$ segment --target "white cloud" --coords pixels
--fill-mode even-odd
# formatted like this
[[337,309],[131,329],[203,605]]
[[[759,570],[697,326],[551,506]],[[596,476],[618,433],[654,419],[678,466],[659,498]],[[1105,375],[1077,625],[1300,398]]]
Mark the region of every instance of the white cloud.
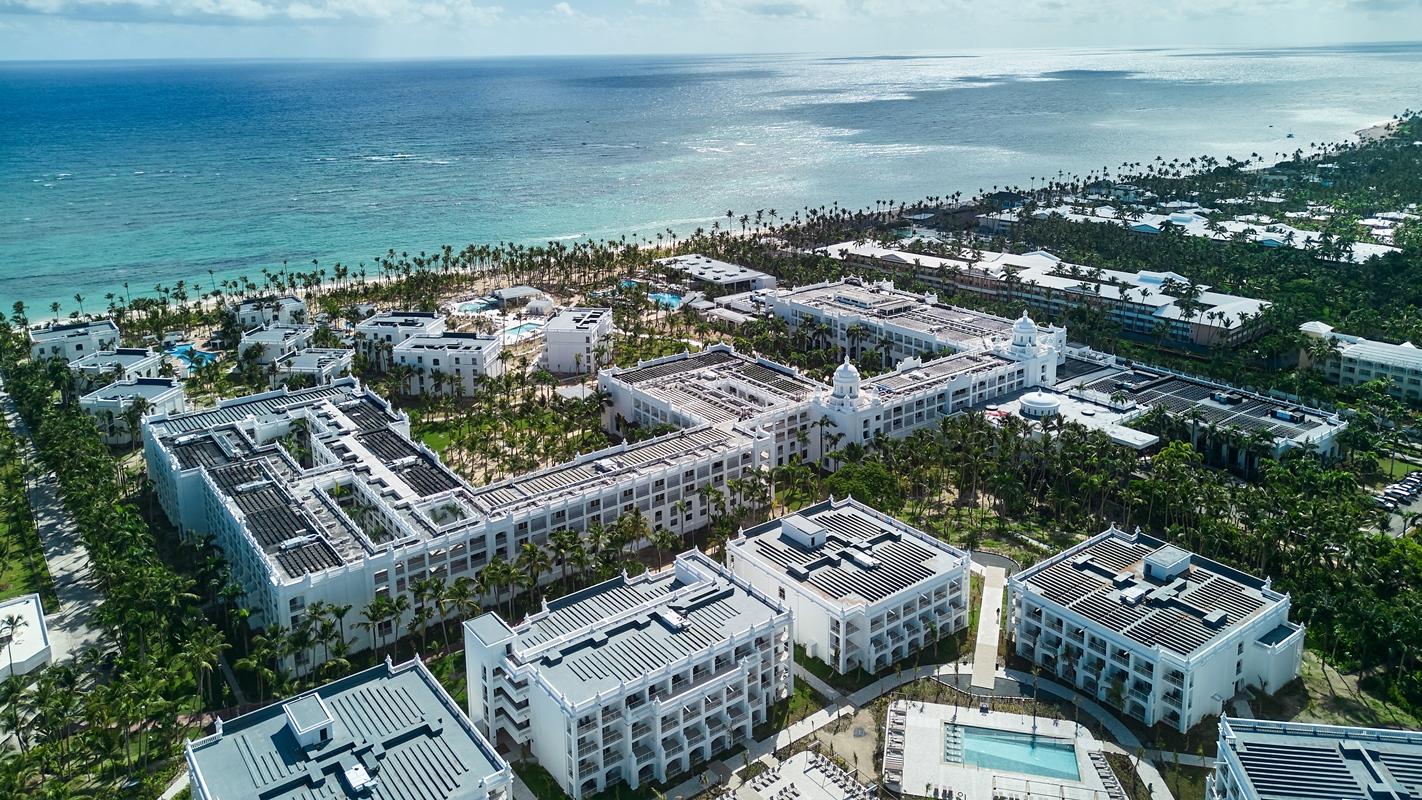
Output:
[[555,14],[566,17],[572,17],[577,16],[577,14],[568,2],[557,2],[552,8],[552,10]]

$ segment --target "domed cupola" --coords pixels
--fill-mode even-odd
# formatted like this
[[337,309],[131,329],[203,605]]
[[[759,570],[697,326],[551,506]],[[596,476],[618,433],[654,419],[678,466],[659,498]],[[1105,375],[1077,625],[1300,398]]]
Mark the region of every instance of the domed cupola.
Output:
[[1022,315],[1012,326],[1013,348],[1020,352],[1026,352],[1036,348],[1038,341],[1038,327],[1025,310]]
[[860,372],[850,361],[846,353],[844,362],[837,368],[833,376],[833,394],[834,398],[853,399],[860,397],[861,377]]

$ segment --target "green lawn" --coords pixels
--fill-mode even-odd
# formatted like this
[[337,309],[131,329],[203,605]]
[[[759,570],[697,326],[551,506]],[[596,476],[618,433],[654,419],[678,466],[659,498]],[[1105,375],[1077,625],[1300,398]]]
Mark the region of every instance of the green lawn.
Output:
[[[13,461],[0,465],[0,488],[13,495],[14,502],[0,506],[0,600],[38,592],[47,610],[57,608],[57,600],[38,536],[29,518],[30,510],[24,497],[17,464]],[[10,436],[8,430],[1,435]]]
[[466,678],[464,650],[433,658],[427,665],[431,672],[455,701],[461,709],[467,709],[468,688]]

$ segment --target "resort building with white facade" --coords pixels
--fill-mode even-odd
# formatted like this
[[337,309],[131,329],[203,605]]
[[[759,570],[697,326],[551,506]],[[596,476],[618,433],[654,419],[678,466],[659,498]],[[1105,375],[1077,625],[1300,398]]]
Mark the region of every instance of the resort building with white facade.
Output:
[[49,325],[28,330],[32,359],[40,360],[61,357],[67,362],[72,362],[95,352],[115,350],[120,344],[120,331],[112,319],[102,319],[83,322]]
[[1170,272],[1121,272],[1068,263],[1042,250],[1021,254],[975,250],[961,252],[952,258],[914,253],[865,242],[846,242],[821,248],[818,252],[831,257],[893,273],[906,273],[932,287],[977,295],[993,301],[1022,304],[1054,316],[1081,305],[1098,309],[1119,325],[1124,335],[1140,338],[1159,338],[1184,347],[1199,349],[1211,346],[1235,346],[1257,337],[1264,331],[1257,319],[1271,303],[1214,291],[1208,286],[1193,283],[1188,277]]
[[1411,343],[1393,344],[1341,333],[1325,323],[1313,320],[1300,326],[1300,330],[1307,336],[1332,342],[1332,347],[1328,357],[1316,363],[1305,348],[1300,359],[1305,366],[1315,365],[1330,382],[1343,386],[1354,386],[1380,379],[1388,381],[1391,394],[1402,399],[1414,401],[1422,400],[1422,350]]
[[175,414],[186,410],[186,395],[182,385],[176,378],[133,378],[114,382],[79,397],[79,408],[95,420],[102,439],[109,444],[125,444],[138,441],[140,431],[130,429],[126,413],[141,397],[144,403],[143,416]]
[[369,798],[383,800],[507,800],[512,794],[513,770],[478,731],[419,658],[395,666],[388,661],[233,719],[215,721],[215,732],[186,744],[189,783],[194,800],[311,800],[315,798]]
[[578,800],[624,781],[632,787],[675,779],[750,739],[754,726],[769,720],[770,706],[792,693],[792,616],[788,608],[695,550],[679,555],[670,568],[633,577],[621,576],[548,603],[514,627],[492,612],[464,622],[469,717],[499,746],[526,747],[571,798]]
[[294,296],[268,297],[245,300],[233,306],[233,313],[241,329],[245,331],[270,324],[285,325],[302,325],[310,323],[307,307],[304,301]]
[[1220,717],[1219,737],[1213,773],[1206,777],[1204,800],[1325,800],[1374,798],[1392,800],[1422,797],[1422,733],[1410,731]]
[[247,359],[250,352],[255,363],[266,365],[276,363],[282,359],[310,347],[315,331],[314,326],[269,323],[262,326],[244,331],[238,347],[239,358]]
[[290,385],[295,388],[327,385],[351,373],[354,351],[346,348],[330,348],[308,347],[287,354],[275,360],[276,372],[271,375],[271,388]]
[[554,315],[543,328],[544,342],[544,365],[549,372],[562,375],[588,373],[612,361],[610,336],[613,329],[613,313],[611,308],[565,308]]
[[420,335],[438,335],[444,333],[447,319],[441,314],[434,312],[392,310],[379,312],[354,325],[354,340],[356,351],[375,366],[384,369],[391,363],[390,354],[394,347],[412,337]]
[[[751,432],[700,426],[634,444],[621,444],[583,455],[570,462],[475,488],[443,465],[433,451],[409,439],[409,419],[351,377],[326,386],[296,391],[278,390],[222,402],[214,408],[144,421],[145,457],[161,507],[186,536],[212,535],[228,560],[254,624],[291,626],[314,601],[363,608],[379,595],[410,595],[413,579],[433,576],[448,581],[476,574],[497,555],[513,562],[524,543],[544,544],[552,531],[563,528],[581,532],[591,523],[609,525],[635,508],[654,526],[669,526],[681,499],[696,528],[706,525],[709,511],[698,490],[705,485],[724,488],[727,481],[761,467],[769,456],[769,439]],[[361,650],[392,634],[405,620],[385,620],[373,631],[357,631],[352,650]]]
[[[877,351],[887,365],[912,357],[929,357],[946,352],[974,352],[986,350],[1010,338],[1015,321],[979,311],[940,304],[935,293],[917,294],[895,289],[891,281],[866,282],[854,277],[838,281],[778,290],[757,295],[761,302],[793,329],[820,328],[835,346],[845,349],[851,358],[859,359],[866,351]],[[1066,345],[1066,329],[1053,326],[1039,326],[1040,340],[1061,355]]]
[[112,350],[94,352],[73,361],[69,365],[81,390],[86,390],[115,381],[136,378],[159,378],[164,357],[150,348],[128,348],[120,347]]
[[656,264],[664,270],[675,273],[685,278],[692,287],[711,292],[718,296],[776,287],[776,278],[766,273],[697,254],[688,254],[656,260]]
[[1016,654],[1042,667],[1046,673],[1148,725],[1160,724],[1183,733],[1208,716],[1220,714],[1230,700],[1249,687],[1272,694],[1299,675],[1305,629],[1289,621],[1290,597],[1272,589],[1269,583],[1141,533],[1129,534],[1113,528],[1008,578],[1012,640]]
[[744,530],[726,545],[727,565],[737,575],[790,608],[794,618],[794,639],[807,653],[842,674],[860,669],[874,673],[968,627],[969,555],[920,530],[851,499],[832,499]]
[[[411,393],[416,395],[437,394],[472,397],[481,378],[501,376],[504,372],[502,336],[468,332],[447,332],[436,335],[416,335],[393,347],[393,362],[410,367],[414,371],[410,381]],[[436,381],[434,373],[441,373],[443,377]]]

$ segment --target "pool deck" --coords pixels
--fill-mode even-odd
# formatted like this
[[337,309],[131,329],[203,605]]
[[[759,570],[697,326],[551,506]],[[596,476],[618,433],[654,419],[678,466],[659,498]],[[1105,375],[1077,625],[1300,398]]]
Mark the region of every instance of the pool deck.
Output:
[[[1001,712],[982,713],[976,709],[920,702],[896,701],[895,706],[905,710],[902,793],[943,798],[950,789],[953,797],[980,798],[1015,796],[1024,800],[1049,797],[1061,800],[1108,800],[1109,796],[1091,761],[1090,753],[1101,750],[1101,743],[1086,729],[1072,722]],[[955,724],[1043,736],[1074,744],[1080,780],[1045,777],[947,762],[944,754],[946,725]]]

